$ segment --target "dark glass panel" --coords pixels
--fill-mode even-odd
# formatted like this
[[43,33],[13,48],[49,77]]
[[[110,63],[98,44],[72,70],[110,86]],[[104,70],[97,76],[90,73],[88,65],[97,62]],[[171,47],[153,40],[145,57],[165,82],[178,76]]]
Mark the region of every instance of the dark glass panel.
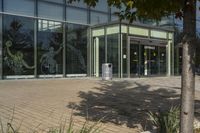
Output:
[[67,38],[66,62],[66,70],[67,74],[86,74],[87,72],[87,26],[80,25],[74,24],[68,24],[67,27]]
[[105,37],[103,36],[98,37],[99,39],[99,73],[101,77],[102,71],[102,64],[105,63]]
[[130,72],[131,76],[138,76],[139,74],[139,65],[140,67],[139,60],[139,55],[140,57],[139,53],[140,55],[139,50],[139,45],[137,44],[130,44]]
[[180,48],[179,49],[179,60],[178,58],[179,64],[179,74],[183,73],[182,72],[182,50],[184,49]]
[[108,63],[112,63],[113,65],[113,72],[114,76],[118,76],[119,71],[118,68],[118,64],[119,66],[118,62],[118,58],[119,54],[118,49],[119,49],[118,40],[118,34],[114,34],[112,35],[108,35],[107,38],[107,53]]
[[3,70],[4,76],[11,75],[33,75],[35,66],[34,65],[34,20],[29,18],[20,17],[14,16],[10,16],[7,15],[3,16],[3,50]]
[[152,46],[149,50],[150,52],[150,53],[149,57],[150,55],[149,60],[149,65],[150,69],[149,67],[150,73],[151,75],[155,75],[159,73],[159,64],[158,66],[159,62],[158,58],[159,56],[158,51],[158,47],[156,46]]
[[63,70],[63,57],[62,53],[63,49],[63,28],[62,23],[53,21],[43,20],[38,20],[38,46],[37,44],[38,52],[38,74],[43,74],[41,75],[48,74],[62,74]]
[[160,64],[159,63],[160,66],[160,74],[166,74],[166,64],[167,60],[166,53],[166,47],[159,47],[160,57],[159,55],[160,60],[159,58]]

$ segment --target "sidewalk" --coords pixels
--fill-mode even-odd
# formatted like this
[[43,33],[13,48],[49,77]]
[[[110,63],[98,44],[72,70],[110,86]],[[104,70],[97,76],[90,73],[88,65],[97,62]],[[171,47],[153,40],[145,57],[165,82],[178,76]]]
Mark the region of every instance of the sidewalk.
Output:
[[[111,81],[103,81],[96,79],[64,79],[32,80],[8,80],[0,81],[0,117],[4,123],[12,116],[13,108],[14,110],[14,117],[13,122],[15,126],[19,125],[22,122],[20,130],[24,132],[38,130],[46,129],[50,127],[59,126],[60,121],[69,120],[73,109],[74,110],[73,114],[76,125],[74,126],[79,127],[85,122],[85,118],[88,114],[90,121],[95,121],[105,116],[103,123],[104,133],[132,133],[136,132],[134,128],[135,124],[142,123],[143,125],[147,123],[146,118],[146,114],[147,110],[155,111],[159,109],[166,109],[173,105],[179,104],[180,86],[181,84],[180,77],[155,77],[153,78],[121,79],[123,80],[118,79]],[[199,119],[200,109],[200,93],[196,91],[196,115]],[[196,77],[196,89],[200,91],[200,78]]]

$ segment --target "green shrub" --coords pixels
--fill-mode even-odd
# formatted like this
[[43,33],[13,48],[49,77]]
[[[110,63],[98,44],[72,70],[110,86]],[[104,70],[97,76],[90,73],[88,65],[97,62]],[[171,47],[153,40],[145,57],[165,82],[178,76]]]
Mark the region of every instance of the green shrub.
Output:
[[160,111],[157,113],[148,112],[149,119],[152,123],[153,125],[157,127],[157,132],[160,133],[177,133],[179,131],[180,115],[180,108],[178,107],[172,107],[167,111]]
[[[91,125],[87,119],[83,125],[82,125],[81,129],[75,129],[74,126],[74,121],[72,115],[71,115],[69,123],[68,123],[65,121],[62,125],[62,122],[58,128],[52,127],[51,129],[47,129],[47,133],[98,133],[102,132],[101,123],[100,125],[101,120],[98,121],[92,124]],[[13,118],[12,116],[11,121],[12,122],[7,123],[6,127],[1,120],[1,117],[0,120],[0,133],[19,133],[19,130],[21,125],[20,124],[19,128],[14,128],[12,124]],[[36,128],[35,131],[32,132],[35,133],[39,132],[39,130],[38,132]],[[38,124],[40,125],[43,123]]]
[[59,128],[54,128],[50,129],[47,133],[100,133],[102,131],[100,122],[101,120],[98,121],[91,125],[90,124],[88,120],[86,120],[84,124],[83,124],[81,129],[77,130],[74,129],[74,121],[72,115],[69,122],[69,124],[67,127],[66,122],[63,124],[61,124]]

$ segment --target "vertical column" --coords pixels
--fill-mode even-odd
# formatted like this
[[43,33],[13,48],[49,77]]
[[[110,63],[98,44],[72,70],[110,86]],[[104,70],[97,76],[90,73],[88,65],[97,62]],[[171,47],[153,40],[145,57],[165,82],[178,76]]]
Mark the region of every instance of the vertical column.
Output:
[[38,25],[38,21],[39,20],[35,19],[34,24],[34,63],[35,67],[34,72],[34,77],[37,78],[38,77],[38,73],[37,66],[38,66],[37,61],[37,37],[38,39],[37,34]]
[[107,52],[108,54],[107,45],[108,44],[107,41],[108,41],[107,36],[107,32],[106,27],[104,27],[104,31],[105,41],[105,63],[109,63],[108,62],[107,54],[108,56]]
[[121,41],[120,45],[121,43],[120,48],[120,71],[121,73],[120,78],[123,78],[123,34],[120,35],[121,39]]
[[88,28],[87,31],[87,76],[90,76],[91,78],[92,74],[91,70],[92,66],[91,68],[92,64],[91,66],[92,62],[92,57],[91,59],[92,55],[91,46],[92,42],[91,29],[92,28]]
[[179,75],[179,66],[180,68],[179,63],[179,47],[177,45],[176,50],[176,60],[175,58],[176,64],[176,74]]
[[[127,25],[127,29],[126,40],[126,77],[130,77],[130,62],[129,63],[128,58],[130,60],[130,44],[129,31],[129,25]],[[129,52],[128,53],[128,51],[129,51]]]
[[171,76],[171,42],[169,39],[167,47],[167,75],[170,76]]
[[144,48],[145,52],[144,50],[145,53],[144,58],[144,75],[147,76],[148,76],[148,75],[150,72],[148,68],[148,58],[150,58],[150,50],[146,48],[145,50],[145,45]]
[[127,45],[127,77],[130,78],[130,36],[128,36]]
[[[67,43],[66,45],[67,39],[66,31],[67,25],[65,21],[63,24],[63,28],[62,26],[63,30],[63,77],[66,77],[66,68],[67,70],[66,65],[66,47]],[[64,7],[63,12],[64,10],[63,17],[66,22],[67,17],[66,12],[67,8],[66,4],[67,6],[66,0],[64,0]]]
[[99,77],[99,38],[97,37],[95,38],[94,51],[95,51],[94,54],[94,68],[95,76],[98,77]]
[[118,42],[119,42],[118,45],[118,77],[121,78],[122,76],[122,39],[121,26],[122,26],[121,23],[121,21],[119,25],[119,29]]
[[2,34],[3,36],[2,23],[2,14],[0,14],[0,80],[3,79],[3,39]]
[[66,77],[66,37],[67,39],[66,30],[66,23],[63,23],[63,77]]
[[[34,72],[34,77],[37,78],[38,77],[38,73],[37,66],[38,66],[37,61],[37,41],[38,35],[37,37],[38,25],[38,19],[35,19],[34,22],[34,63],[35,67]],[[35,16],[38,16],[38,0],[35,0]]]
[[175,67],[174,63],[174,59],[175,55],[174,57],[175,51],[174,44],[174,40],[173,36],[175,35],[172,35],[171,48],[171,60],[172,64],[171,68],[172,70],[171,74],[174,75],[174,65]]

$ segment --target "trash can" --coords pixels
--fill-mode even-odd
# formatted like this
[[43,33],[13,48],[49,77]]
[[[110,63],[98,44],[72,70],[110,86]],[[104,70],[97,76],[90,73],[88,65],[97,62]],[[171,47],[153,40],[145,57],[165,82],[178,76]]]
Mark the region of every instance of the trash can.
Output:
[[112,80],[112,69],[113,67],[111,63],[105,63],[103,64],[102,65],[102,80]]

